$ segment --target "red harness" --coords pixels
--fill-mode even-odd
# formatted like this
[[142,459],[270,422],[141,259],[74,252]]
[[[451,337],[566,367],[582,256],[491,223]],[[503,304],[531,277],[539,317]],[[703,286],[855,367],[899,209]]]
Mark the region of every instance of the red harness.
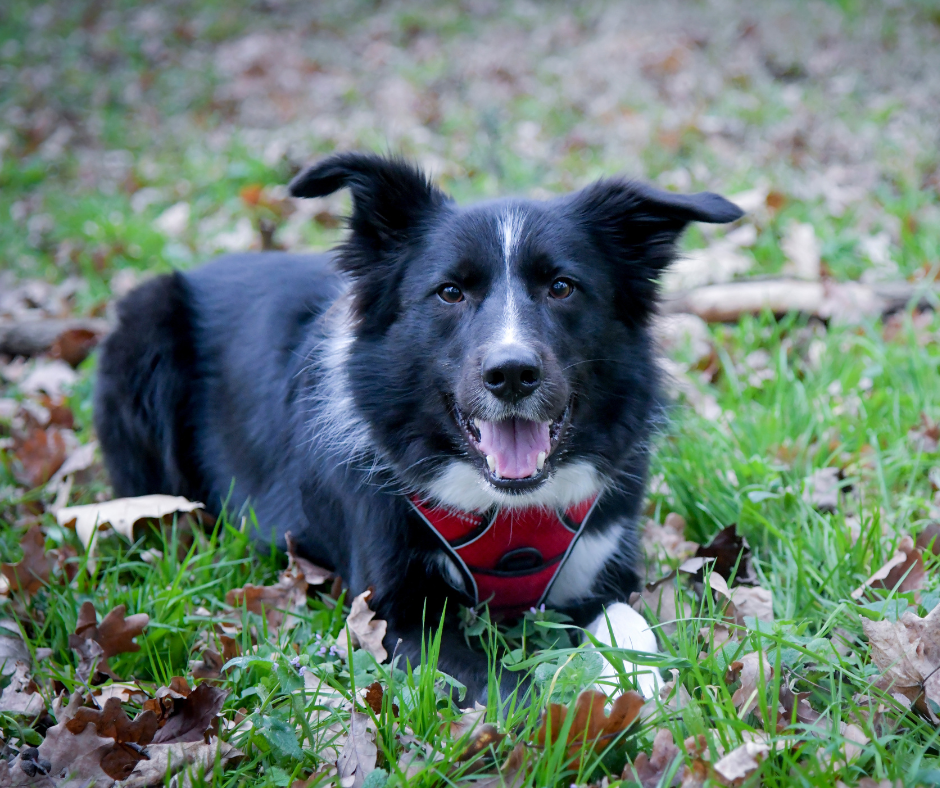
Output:
[[556,577],[583,530],[597,500],[596,496],[571,507],[564,512],[538,507],[509,510],[494,510],[481,514],[463,512],[430,504],[413,496],[410,503],[428,526],[437,534],[464,577],[465,583],[476,603],[489,603],[491,611],[507,617],[517,615],[545,601]]

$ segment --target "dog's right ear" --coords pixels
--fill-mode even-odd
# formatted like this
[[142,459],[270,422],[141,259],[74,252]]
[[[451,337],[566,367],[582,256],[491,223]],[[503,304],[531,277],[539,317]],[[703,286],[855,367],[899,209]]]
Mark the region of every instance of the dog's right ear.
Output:
[[[330,157],[302,171],[290,182],[289,191],[295,197],[323,197],[343,188],[350,188],[353,204],[349,223],[354,237],[346,244],[347,251],[356,243],[364,242],[376,252],[391,251],[404,242],[418,229],[429,214],[450,199],[430,182],[424,173],[404,160],[384,158],[374,154],[342,153]],[[344,260],[348,272],[354,276],[359,272],[354,260]]]

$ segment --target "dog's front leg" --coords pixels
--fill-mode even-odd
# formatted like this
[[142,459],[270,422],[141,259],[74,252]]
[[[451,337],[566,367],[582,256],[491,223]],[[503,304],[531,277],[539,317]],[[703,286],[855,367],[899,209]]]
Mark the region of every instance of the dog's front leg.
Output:
[[[618,602],[607,605],[600,615],[585,628],[604,645],[644,652],[655,653],[659,651],[655,635],[643,617],[627,604]],[[624,667],[627,673],[634,673],[638,689],[649,699],[657,694],[661,685],[661,678],[657,669],[653,667],[635,665],[625,660]],[[604,660],[604,668],[601,678],[612,683],[603,685],[609,695],[616,691],[617,671],[605,655]]]

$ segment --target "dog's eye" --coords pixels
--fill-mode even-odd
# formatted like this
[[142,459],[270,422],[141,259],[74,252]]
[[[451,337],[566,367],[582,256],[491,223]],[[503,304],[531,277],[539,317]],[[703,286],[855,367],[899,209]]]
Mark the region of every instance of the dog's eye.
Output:
[[552,297],[559,300],[568,298],[574,291],[574,284],[569,280],[563,278],[559,278],[554,281],[550,287],[549,292]]
[[438,295],[445,303],[452,304],[458,303],[464,300],[464,296],[461,290],[457,286],[450,284],[441,287],[438,291]]

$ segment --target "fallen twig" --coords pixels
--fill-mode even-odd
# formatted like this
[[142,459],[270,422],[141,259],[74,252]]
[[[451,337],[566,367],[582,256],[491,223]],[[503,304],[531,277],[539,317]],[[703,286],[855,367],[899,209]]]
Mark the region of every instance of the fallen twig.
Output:
[[691,313],[709,322],[734,322],[746,314],[755,314],[767,309],[777,315],[798,312],[821,318],[850,322],[861,317],[882,315],[902,309],[915,301],[921,308],[935,308],[940,301],[940,283],[919,283],[897,282],[870,284],[829,281],[816,282],[793,279],[755,279],[698,287],[664,298],[662,309],[664,314]]

